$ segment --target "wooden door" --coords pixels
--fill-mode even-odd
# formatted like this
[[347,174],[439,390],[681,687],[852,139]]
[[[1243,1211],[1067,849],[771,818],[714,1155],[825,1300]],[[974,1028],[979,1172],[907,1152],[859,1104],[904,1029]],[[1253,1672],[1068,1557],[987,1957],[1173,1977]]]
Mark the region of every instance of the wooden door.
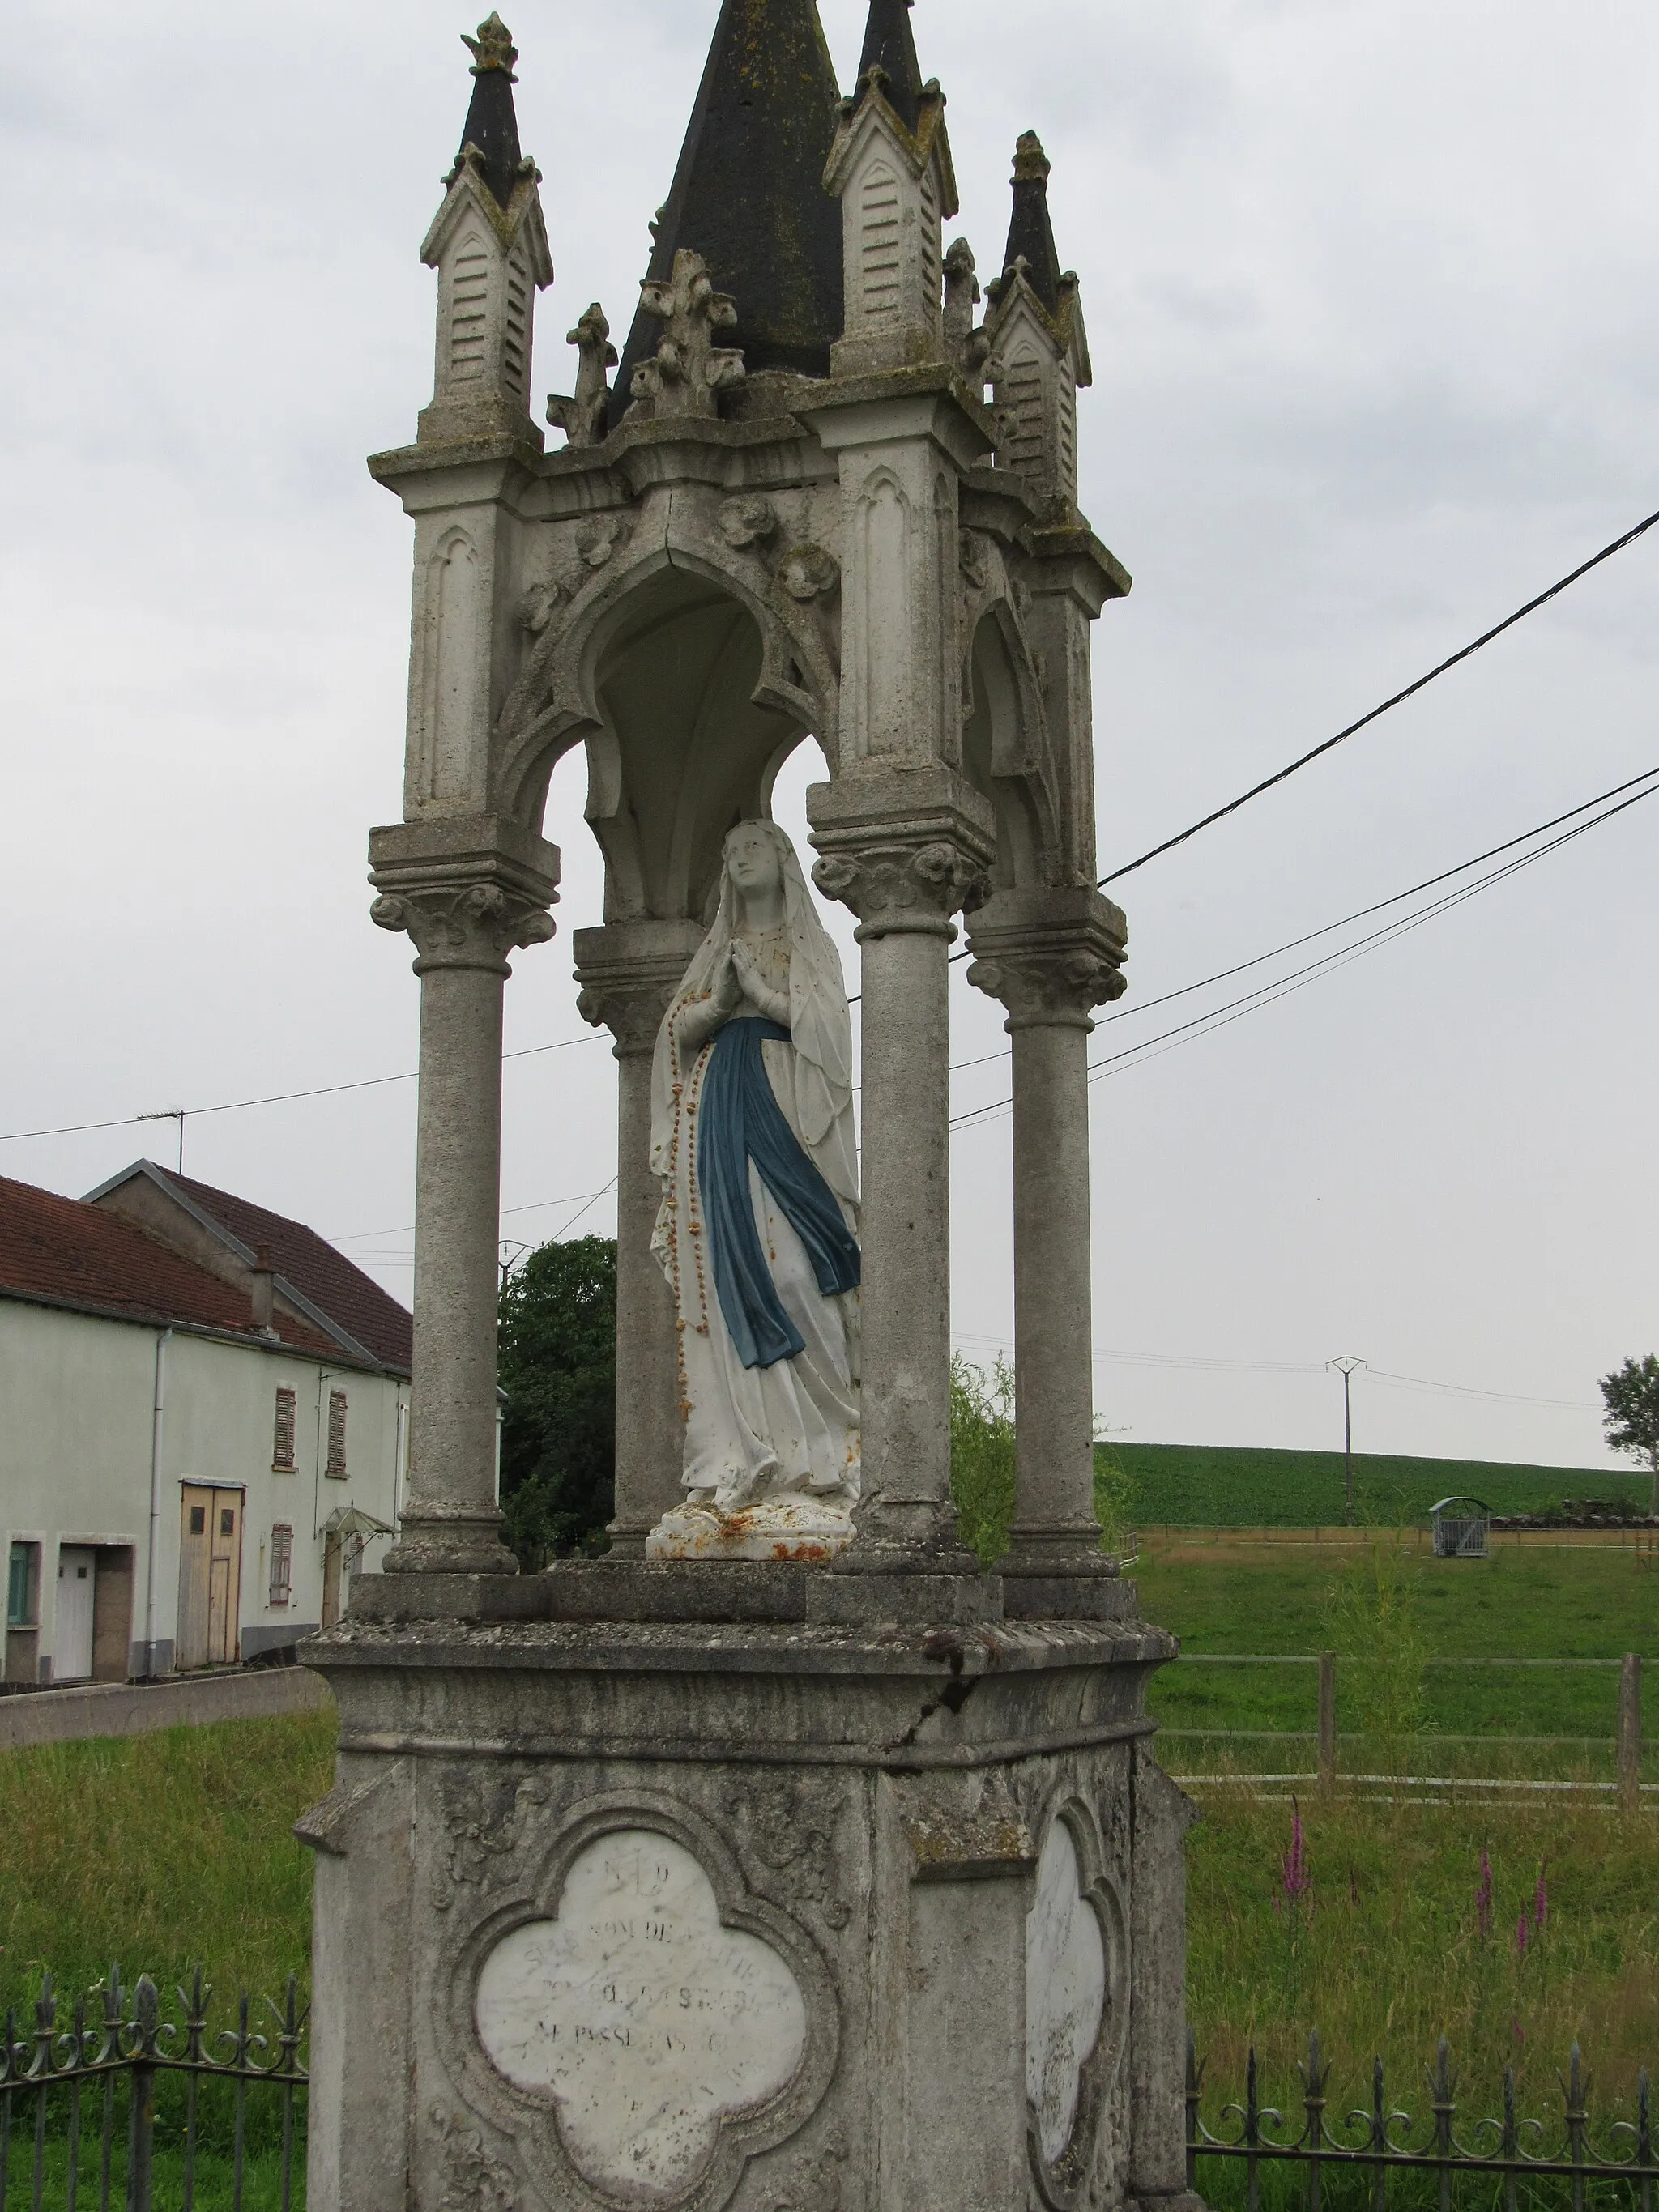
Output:
[[174,1666],[181,1672],[208,1664],[211,1546],[210,1524],[216,1492],[210,1488],[186,1485],[183,1488],[178,1621]]
[[90,1548],[64,1547],[58,1551],[57,1603],[52,1657],[52,1678],[58,1682],[90,1680],[93,1671],[95,1553]]
[[178,1633],[174,1664],[179,1671],[236,1662],[240,1646],[240,1588],[244,1492],[187,1484],[183,1486]]

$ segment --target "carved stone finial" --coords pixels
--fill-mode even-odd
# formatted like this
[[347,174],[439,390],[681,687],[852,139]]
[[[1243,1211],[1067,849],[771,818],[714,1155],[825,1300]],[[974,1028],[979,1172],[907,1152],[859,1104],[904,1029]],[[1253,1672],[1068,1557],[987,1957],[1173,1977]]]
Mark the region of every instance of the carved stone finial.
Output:
[[737,308],[732,296],[715,291],[702,255],[684,247],[675,253],[671,278],[665,283],[647,280],[641,286],[641,307],[665,325],[655,355],[635,369],[630,389],[635,401],[648,402],[656,419],[679,416],[714,417],[718,412],[716,392],[743,381],[745,374],[741,351],[714,346],[714,331],[735,325]]
[[563,430],[571,447],[591,447],[603,441],[610,397],[607,370],[617,364],[618,355],[610,341],[610,326],[599,301],[592,303],[566,338],[580,353],[574,397],[551,394],[547,402],[547,421]]
[[1017,141],[1012,179],[1016,183],[1036,180],[1046,181],[1051,173],[1051,164],[1047,157],[1040,138],[1036,132],[1028,131],[1021,134]]
[[513,70],[520,54],[498,13],[494,11],[478,27],[476,39],[462,33],[463,42],[475,57],[471,74],[477,77],[491,71],[505,70],[510,82],[517,82]]
[[983,386],[989,343],[983,331],[975,329],[974,311],[981,298],[974,254],[965,236],[955,239],[944,257],[944,334],[947,356],[969,383]]

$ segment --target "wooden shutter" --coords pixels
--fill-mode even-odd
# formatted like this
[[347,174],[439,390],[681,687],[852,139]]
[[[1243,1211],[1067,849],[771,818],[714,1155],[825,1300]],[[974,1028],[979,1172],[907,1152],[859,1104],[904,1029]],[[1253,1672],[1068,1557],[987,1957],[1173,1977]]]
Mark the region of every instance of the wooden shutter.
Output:
[[293,1533],[290,1525],[277,1524],[272,1528],[270,1542],[269,1602],[272,1607],[287,1606],[290,1599]]
[[347,1473],[346,1443],[347,1396],[343,1390],[330,1390],[329,1403],[326,1474],[337,1479],[343,1479]]
[[294,1389],[278,1388],[276,1394],[273,1455],[273,1471],[294,1471],[295,1464],[295,1444],[297,1418],[297,1394]]

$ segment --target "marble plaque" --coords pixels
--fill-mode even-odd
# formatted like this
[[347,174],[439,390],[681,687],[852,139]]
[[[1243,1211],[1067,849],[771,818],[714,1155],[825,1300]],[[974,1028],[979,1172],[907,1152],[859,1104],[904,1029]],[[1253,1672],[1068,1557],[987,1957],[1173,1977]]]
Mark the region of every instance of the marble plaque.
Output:
[[482,2044],[500,2073],[524,2090],[552,2093],[564,2147],[580,2173],[598,2187],[647,2199],[673,2201],[692,2186],[715,2148],[721,2118],[759,2106],[791,2081],[805,2048],[806,2022],[803,1994],[790,1965],[761,1937],[721,1925],[714,1889],[697,1859],[678,1842],[643,1828],[611,1832],[585,1847],[569,1867],[556,1917],[516,1929],[488,1955],[477,1984],[477,2021]]
[[1076,1845],[1064,1820],[1053,1820],[1038,1863],[1036,1899],[1026,1924],[1027,2090],[1043,2159],[1053,2166],[1065,2154],[1076,2119],[1082,2075],[1101,2033],[1106,1985],[1106,1959],[1100,1923],[1082,1890]]

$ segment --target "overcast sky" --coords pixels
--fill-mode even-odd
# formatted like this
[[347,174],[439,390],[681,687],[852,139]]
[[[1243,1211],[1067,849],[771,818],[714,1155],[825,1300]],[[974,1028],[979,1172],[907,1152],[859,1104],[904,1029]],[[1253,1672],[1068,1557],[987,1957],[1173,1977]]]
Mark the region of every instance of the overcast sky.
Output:
[[[416,259],[471,91],[458,8],[433,0],[215,7],[87,0],[71,11],[15,13],[0,112],[9,183],[0,431],[3,529],[4,1133],[392,1075],[413,1067],[417,999],[406,945],[368,924],[365,836],[400,805],[410,527],[362,457],[408,441],[429,390],[435,281]],[[967,234],[987,274],[999,266],[1015,136],[1042,133],[1061,258],[1079,270],[1097,379],[1082,407],[1084,507],[1137,581],[1096,632],[1102,869],[1117,866],[1353,718],[1659,505],[1659,15],[1618,0],[918,0],[922,64],[944,82]],[[1335,1353],[1456,1391],[1358,1379],[1359,1446],[1603,1467],[1595,1376],[1659,1341],[1657,799],[1340,972],[1094,1088],[1097,1407],[1134,1438],[1309,1445],[1340,1442]],[[1486,653],[1273,795],[1126,881],[1133,987],[1096,1058],[1237,995],[1238,983],[1139,1015],[1146,1002],[1449,867],[1659,762],[1658,531]],[[557,281],[540,305],[534,390],[570,389],[565,331],[593,297],[625,331],[716,11],[716,0],[515,1],[521,133],[538,161]],[[186,1171],[311,1222],[408,1296],[414,1086],[407,1082],[187,1122]],[[593,1041],[513,1061],[507,1083],[503,1233],[528,1243],[556,1232],[614,1173],[612,1062]],[[957,1137],[954,1328],[977,1358],[1012,1335],[1006,1117]],[[572,759],[556,776],[546,826],[566,855],[559,939],[520,958],[507,998],[510,1048],[580,1038],[567,932],[599,918],[599,874]],[[0,1171],[73,1194],[175,1140],[167,1123],[0,1145]],[[955,1057],[1006,1043],[955,969]],[[863,0],[823,0],[843,82],[856,66]],[[1006,1065],[958,1074],[959,1111],[1006,1097]],[[786,774],[779,810],[799,836],[810,746]],[[601,1198],[574,1231],[613,1226]]]

